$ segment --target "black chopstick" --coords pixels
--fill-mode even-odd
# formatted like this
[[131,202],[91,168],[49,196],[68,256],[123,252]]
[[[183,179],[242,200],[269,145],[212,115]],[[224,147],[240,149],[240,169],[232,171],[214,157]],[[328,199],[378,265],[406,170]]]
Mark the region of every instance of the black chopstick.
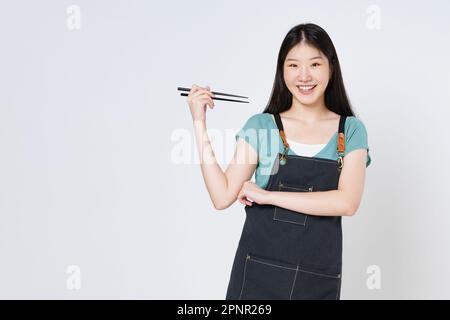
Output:
[[[213,101],[214,100],[231,101],[232,102],[249,103],[249,101],[245,101],[230,99],[221,98],[217,97],[212,97]],[[181,93],[181,96],[188,96],[188,94],[186,93]]]
[[[212,91],[213,94],[217,95],[221,95],[233,97],[243,98],[248,99],[248,97],[237,95],[230,94],[218,92]],[[182,91],[189,91],[192,89],[188,88],[178,87],[177,90]]]

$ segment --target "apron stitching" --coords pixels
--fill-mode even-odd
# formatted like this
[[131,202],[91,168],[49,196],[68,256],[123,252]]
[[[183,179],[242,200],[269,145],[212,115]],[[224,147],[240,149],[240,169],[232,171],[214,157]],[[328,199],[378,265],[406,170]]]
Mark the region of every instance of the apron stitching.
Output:
[[298,271],[299,269],[297,264],[297,267],[295,275],[292,286],[290,296],[290,300],[292,300],[292,296],[295,284]]
[[[301,214],[304,215],[305,218],[303,222],[296,222],[289,220],[284,220],[277,218],[276,219],[277,208],[280,209],[278,206],[275,206],[273,220],[278,221],[291,223],[296,224],[303,226],[306,226],[308,215],[305,214],[301,212],[296,213],[298,212],[291,210],[290,210],[297,214]],[[312,191],[312,187],[309,187],[309,189],[306,189],[298,188],[286,185],[281,181],[279,181],[279,186],[278,191],[282,192],[281,191],[282,187],[285,188],[297,190],[301,190],[303,192],[310,192]],[[289,209],[281,208],[288,211]]]
[[243,280],[241,288],[241,291],[239,296],[239,300],[241,300],[241,297],[242,295],[245,282],[245,277],[246,273],[247,261],[249,260],[249,256],[247,253],[247,255],[244,267],[244,271]]
[[305,222],[303,223],[296,222],[288,220],[284,220],[278,219],[274,217],[273,220],[277,221],[290,223],[297,224],[302,226],[306,226],[306,220],[307,216],[305,214]]
[[337,276],[325,274],[319,273],[308,271],[301,269],[298,270],[301,272],[312,274],[314,275],[326,277],[338,279],[340,278],[340,275],[337,275]]
[[285,269],[298,271],[306,273],[313,274],[318,276],[322,276],[327,277],[339,279],[340,277],[340,275],[332,275],[321,273],[310,271],[309,271],[299,268],[298,264],[297,267],[298,268],[289,267],[273,264],[266,262],[260,261],[250,257],[246,259],[246,261],[247,263],[247,260],[251,260],[254,262],[271,266]]
[[[285,184],[281,181],[279,181],[279,191],[281,191],[281,188],[286,188],[298,190],[304,191],[308,191],[311,189],[303,189],[305,188],[309,188],[307,187],[301,187],[303,188],[290,186],[286,184]],[[308,187],[311,188],[313,187]]]
[[297,270],[294,268],[288,267],[272,264],[265,262],[260,261],[253,259],[250,258],[250,260],[251,260],[258,263],[264,264],[270,266],[286,269],[291,270]]

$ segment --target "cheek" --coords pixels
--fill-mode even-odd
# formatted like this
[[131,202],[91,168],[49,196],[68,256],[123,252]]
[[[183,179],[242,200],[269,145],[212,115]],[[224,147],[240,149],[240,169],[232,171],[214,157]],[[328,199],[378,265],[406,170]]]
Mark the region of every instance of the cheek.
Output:
[[329,80],[329,75],[325,72],[320,72],[322,73],[317,73],[315,76],[315,78],[320,84],[322,90],[326,90],[325,89],[328,84]]
[[320,73],[321,81],[325,83],[329,81],[331,74],[329,70],[328,71],[327,67],[324,67],[323,70],[322,69]]
[[285,82],[289,83],[290,82],[295,81],[296,75],[297,74],[293,71],[289,69],[285,69],[284,74],[284,76]]

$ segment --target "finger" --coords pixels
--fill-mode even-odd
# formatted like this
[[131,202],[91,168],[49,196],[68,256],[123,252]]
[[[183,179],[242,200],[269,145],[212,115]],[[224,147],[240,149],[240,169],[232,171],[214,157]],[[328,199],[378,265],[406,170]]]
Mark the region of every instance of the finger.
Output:
[[201,88],[201,87],[195,84],[193,84],[190,91],[189,95],[190,95],[200,90]]
[[206,100],[202,100],[198,101],[200,102],[201,107],[210,107],[208,108],[213,109],[213,107],[212,107],[210,102],[209,101],[205,99]]
[[207,87],[207,91],[212,97],[216,97],[215,96],[214,92],[213,94],[209,86]]
[[196,92],[191,95],[191,99],[196,99],[200,97],[207,97],[211,98],[211,96],[207,91],[203,90],[200,90]]
[[240,202],[245,205],[250,205],[251,207],[252,203],[248,201],[247,200],[247,199],[244,193],[241,191],[240,193],[239,191],[238,198],[239,202]]
[[205,93],[203,89],[200,89],[196,90],[191,94],[192,98],[198,97],[199,96]]
[[215,96],[205,91],[201,92],[200,91],[195,93],[194,92],[193,98],[200,97],[204,97],[211,98],[211,100],[213,96]]
[[215,105],[214,104],[213,100],[209,98],[205,98],[198,100],[203,103],[201,104],[206,104],[212,109],[213,109]]
[[212,107],[210,108],[214,108],[215,104],[213,99],[212,99],[211,95],[207,94],[205,94],[201,96],[208,101],[210,106]]
[[211,92],[203,89],[199,89],[199,90],[194,93],[193,93],[192,97],[196,97],[204,94],[210,97],[215,97],[215,95]]
[[194,93],[192,97],[188,97],[188,100],[191,101],[198,101],[203,102],[205,100],[209,99],[209,96],[206,94],[204,94],[197,92],[195,93]]
[[207,89],[202,87],[195,84],[191,87],[191,89],[188,95],[190,96],[194,96],[195,93],[197,93],[201,92],[211,94],[213,95],[210,90]]

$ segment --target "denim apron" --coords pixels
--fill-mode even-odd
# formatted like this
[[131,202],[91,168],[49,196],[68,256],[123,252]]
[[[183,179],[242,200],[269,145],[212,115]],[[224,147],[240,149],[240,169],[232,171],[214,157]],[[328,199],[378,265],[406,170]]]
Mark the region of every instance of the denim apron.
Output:
[[[226,296],[226,300],[269,299],[293,300],[298,299],[340,299],[342,259],[342,239],[341,216],[321,216],[309,215],[272,205],[260,205],[254,202],[252,206],[245,206],[246,218],[232,268]],[[266,190],[270,191],[291,192],[309,192],[333,190],[337,189],[344,156],[345,144],[344,128],[346,116],[341,116],[339,121],[337,148],[338,160],[294,155],[288,155],[289,145],[286,140],[280,115],[274,114],[275,119],[284,147],[283,153],[278,153]]]

